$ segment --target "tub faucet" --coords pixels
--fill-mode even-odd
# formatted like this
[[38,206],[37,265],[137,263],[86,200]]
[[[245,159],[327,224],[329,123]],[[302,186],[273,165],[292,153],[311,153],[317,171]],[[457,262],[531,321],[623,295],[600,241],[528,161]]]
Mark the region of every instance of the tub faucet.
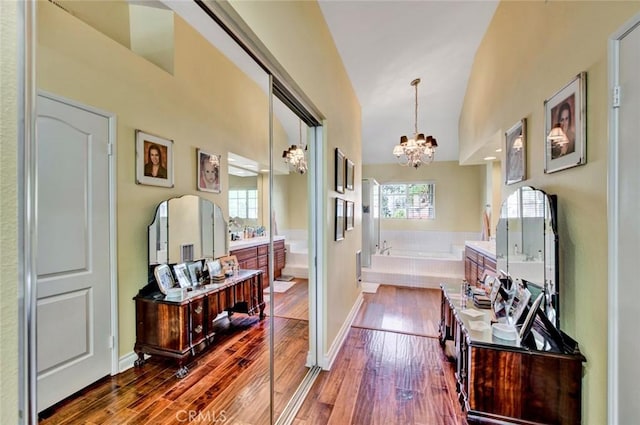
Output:
[[383,255],[386,251],[387,255],[390,255],[390,252],[391,246],[387,246],[387,242],[385,239],[383,242],[383,246],[381,250],[380,251],[380,255]]

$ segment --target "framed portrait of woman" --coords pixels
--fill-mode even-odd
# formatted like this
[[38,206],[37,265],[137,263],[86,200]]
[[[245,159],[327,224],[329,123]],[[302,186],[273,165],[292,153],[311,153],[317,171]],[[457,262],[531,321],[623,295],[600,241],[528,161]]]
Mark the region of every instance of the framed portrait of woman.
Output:
[[550,173],[581,165],[586,164],[586,73],[582,72],[551,97],[544,102],[545,108],[545,173]]
[[168,139],[147,133],[141,130],[135,130],[136,146],[136,184],[169,187],[174,187],[173,152],[173,141]]
[[197,148],[197,190],[215,193],[221,193],[220,176],[220,155],[212,154]]

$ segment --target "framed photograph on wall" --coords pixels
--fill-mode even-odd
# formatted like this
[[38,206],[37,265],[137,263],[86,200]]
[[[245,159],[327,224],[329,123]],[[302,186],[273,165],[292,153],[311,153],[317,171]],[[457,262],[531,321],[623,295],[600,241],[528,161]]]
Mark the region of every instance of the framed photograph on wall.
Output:
[[345,156],[339,148],[335,148],[335,188],[336,192],[340,193],[344,193],[345,189]]
[[339,241],[344,239],[345,231],[345,201],[340,198],[335,198],[335,241]]
[[220,178],[220,155],[211,154],[200,149],[197,149],[197,190],[215,193],[221,193]]
[[505,182],[507,185],[519,182],[526,179],[526,119],[523,118],[508,130],[505,134],[506,149],[505,150]]
[[346,221],[345,219],[346,230],[352,230],[354,227],[354,214],[355,206],[354,202],[350,201],[346,201]]
[[174,187],[173,168],[173,141],[138,130],[135,131],[136,143],[136,184],[170,187]]
[[354,162],[347,158],[346,161],[346,189],[350,190],[354,190],[354,175],[355,169]]
[[550,98],[544,101],[545,113],[545,173],[551,173],[586,163],[586,72],[582,72]]

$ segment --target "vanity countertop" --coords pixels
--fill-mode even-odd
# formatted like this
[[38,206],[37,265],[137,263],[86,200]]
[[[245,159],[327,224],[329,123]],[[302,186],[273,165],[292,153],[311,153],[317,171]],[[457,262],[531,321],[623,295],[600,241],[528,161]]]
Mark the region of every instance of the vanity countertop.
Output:
[[[230,251],[239,249],[248,248],[264,244],[269,243],[269,236],[263,236],[261,237],[257,237],[245,239],[234,241],[229,241],[229,247]],[[284,240],[286,236],[274,236],[273,241]]]
[[490,241],[465,241],[465,245],[490,257],[494,259],[496,258],[496,247],[495,240]]

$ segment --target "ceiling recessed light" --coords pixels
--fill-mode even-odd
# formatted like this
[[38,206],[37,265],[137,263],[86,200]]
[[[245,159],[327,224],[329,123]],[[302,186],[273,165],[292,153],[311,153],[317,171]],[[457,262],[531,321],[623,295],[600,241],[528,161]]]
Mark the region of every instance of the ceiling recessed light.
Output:
[[502,152],[502,148],[497,148],[495,151],[499,153],[500,152]]
[[488,156],[483,158],[485,159],[483,160],[489,161],[497,159],[495,156]]

